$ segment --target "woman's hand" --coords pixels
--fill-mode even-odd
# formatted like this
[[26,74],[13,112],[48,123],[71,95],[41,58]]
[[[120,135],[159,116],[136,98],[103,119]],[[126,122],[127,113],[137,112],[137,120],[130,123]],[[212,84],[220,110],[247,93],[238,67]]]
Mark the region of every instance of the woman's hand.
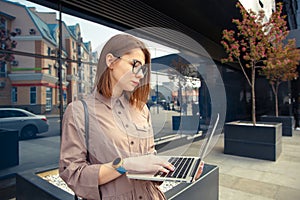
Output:
[[195,177],[195,180],[199,179],[203,171],[204,163],[202,160],[199,165],[199,169]]
[[170,163],[157,156],[153,155],[143,155],[145,156],[131,157],[123,159],[123,166],[128,172],[133,173],[155,173],[159,171],[161,171],[167,173],[170,171],[174,171],[174,166]]

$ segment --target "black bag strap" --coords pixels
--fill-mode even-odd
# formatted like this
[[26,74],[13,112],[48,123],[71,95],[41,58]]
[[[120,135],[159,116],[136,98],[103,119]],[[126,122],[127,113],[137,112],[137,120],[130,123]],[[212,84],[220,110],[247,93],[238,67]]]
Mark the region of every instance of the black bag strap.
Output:
[[[89,161],[89,118],[88,107],[86,103],[83,99],[79,100],[82,102],[84,110],[85,127],[85,140],[86,144],[87,152],[86,160]],[[79,200],[78,196],[75,194],[74,196],[74,200]],[[86,199],[81,199],[84,200]]]
[[89,115],[87,103],[82,99],[80,101],[82,102],[84,109],[85,126],[85,139],[87,151],[87,161],[89,161],[89,157],[88,153],[89,147]]

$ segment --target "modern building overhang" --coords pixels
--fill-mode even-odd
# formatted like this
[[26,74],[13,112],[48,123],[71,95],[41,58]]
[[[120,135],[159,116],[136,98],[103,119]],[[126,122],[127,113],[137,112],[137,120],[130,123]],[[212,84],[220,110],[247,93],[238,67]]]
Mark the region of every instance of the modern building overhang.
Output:
[[149,29],[136,34],[139,36],[168,46],[182,50],[187,50],[199,55],[199,49],[192,46],[186,40],[176,36],[175,33],[166,30],[173,30],[186,35],[199,43],[208,53],[214,60],[219,60],[225,56],[224,50],[220,44],[221,34],[222,30],[226,28],[232,28],[232,18],[239,18],[239,12],[235,5],[238,0],[212,0],[208,1],[190,0],[186,1],[174,0],[170,1],[148,0],[125,0],[121,1],[117,0],[112,0],[108,1],[104,0],[63,0],[59,1],[53,0],[29,0],[31,1],[54,9],[59,10],[58,2],[61,2],[61,10],[65,13],[73,15],[123,31],[125,31],[136,28],[153,27],[157,27],[162,28],[161,32],[156,29]]

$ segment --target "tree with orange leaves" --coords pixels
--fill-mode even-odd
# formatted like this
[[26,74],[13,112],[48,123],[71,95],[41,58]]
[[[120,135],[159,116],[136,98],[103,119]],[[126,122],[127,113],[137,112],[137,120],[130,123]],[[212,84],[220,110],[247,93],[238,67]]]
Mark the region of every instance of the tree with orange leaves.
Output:
[[[223,30],[223,39],[221,43],[229,57],[222,59],[222,62],[237,62],[246,78],[251,88],[252,110],[252,121],[255,126],[256,122],[255,95],[255,87],[256,71],[259,70],[270,80],[274,81],[273,76],[270,72],[275,73],[271,69],[280,65],[281,64],[274,64],[280,60],[284,63],[293,63],[290,61],[284,61],[280,59],[279,55],[284,54],[283,52],[287,52],[284,57],[294,61],[298,59],[294,55],[295,50],[290,40],[287,45],[282,44],[284,39],[287,37],[288,33],[284,16],[282,16],[282,4],[277,4],[275,13],[273,12],[269,20],[265,21],[266,17],[264,11],[262,10],[257,13],[251,10],[247,12],[239,2],[236,5],[240,10],[242,16],[242,20],[234,19],[231,21],[236,24],[237,30]],[[290,65],[281,66],[287,74],[291,73],[290,69]],[[250,76],[247,72],[247,69],[250,69]]]

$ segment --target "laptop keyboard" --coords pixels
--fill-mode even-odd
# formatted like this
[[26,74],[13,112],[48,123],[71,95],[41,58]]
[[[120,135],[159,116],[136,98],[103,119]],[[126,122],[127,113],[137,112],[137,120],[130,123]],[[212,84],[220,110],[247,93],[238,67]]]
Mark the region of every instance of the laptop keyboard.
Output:
[[162,171],[157,172],[154,176],[167,177],[181,178],[185,178],[186,177],[189,170],[194,160],[194,158],[182,157],[172,157],[167,161],[170,162],[175,168],[175,170],[168,173],[160,172]]

